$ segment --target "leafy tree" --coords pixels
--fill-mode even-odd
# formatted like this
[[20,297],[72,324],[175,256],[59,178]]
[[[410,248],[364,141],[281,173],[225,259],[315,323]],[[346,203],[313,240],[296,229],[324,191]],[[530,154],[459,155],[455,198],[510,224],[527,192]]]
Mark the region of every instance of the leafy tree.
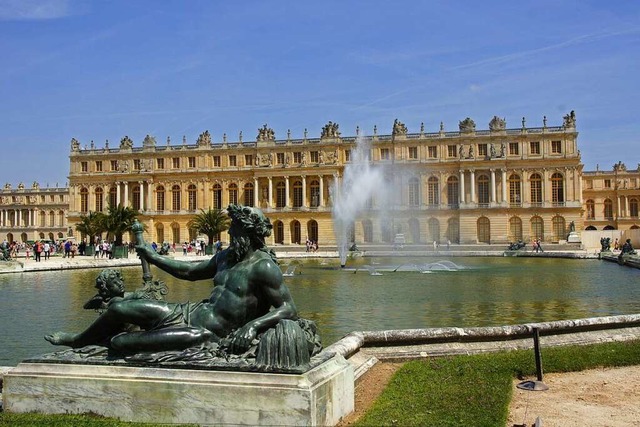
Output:
[[207,210],[201,209],[201,212],[195,215],[187,224],[190,230],[195,230],[197,233],[204,234],[208,237],[208,245],[211,246],[213,244],[214,236],[228,229],[230,225],[230,219],[223,210],[210,208]]
[[86,236],[89,240],[88,244],[92,246],[95,236],[100,234],[104,231],[103,224],[103,220],[104,214],[101,212],[89,212],[89,215],[80,215],[80,222],[75,224],[75,227],[78,232]]
[[130,231],[135,219],[141,214],[138,211],[130,207],[124,207],[120,204],[116,206],[110,205],[107,210],[107,214],[103,214],[102,222],[103,230],[107,232],[107,239],[115,238],[115,246],[121,246],[123,234]]

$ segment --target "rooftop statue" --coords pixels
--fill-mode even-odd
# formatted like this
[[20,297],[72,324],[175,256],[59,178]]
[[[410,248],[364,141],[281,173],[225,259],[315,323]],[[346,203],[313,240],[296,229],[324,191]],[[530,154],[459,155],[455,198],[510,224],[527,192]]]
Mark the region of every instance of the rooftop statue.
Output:
[[153,147],[156,145],[156,141],[155,137],[153,137],[147,134],[144,139],[143,142],[143,147]]
[[197,140],[197,145],[200,146],[207,146],[211,145],[212,140],[210,134],[208,130],[205,130],[204,132],[200,134]]
[[323,128],[321,134],[321,138],[335,138],[340,137],[341,134],[338,129],[339,129],[339,124],[329,121]]
[[[296,308],[275,258],[275,254],[266,247],[264,239],[271,234],[272,224],[259,209],[230,204],[227,209],[232,222],[229,231],[231,238],[230,246],[207,260],[197,263],[179,261],[158,254],[149,245],[137,243],[136,249],[143,262],[154,265],[180,279],[194,281],[212,278],[215,286],[209,298],[195,303],[174,303],[146,298],[121,296],[108,299],[103,313],[85,330],[79,333],[57,332],[44,337],[53,344],[77,348],[104,343],[113,352],[147,362],[160,360],[168,356],[153,356],[158,352],[179,352],[198,348],[199,359],[203,354],[227,359],[230,355],[254,356],[258,365],[266,362],[280,366],[283,360],[296,366],[306,364],[321,348],[314,323],[298,317]],[[128,325],[137,325],[137,330],[123,332]],[[287,355],[273,355],[280,347]],[[173,359],[184,356],[172,354]]]
[[71,141],[71,150],[74,151],[79,151],[80,149],[80,144],[78,140],[74,138],[72,138]]
[[475,132],[476,128],[475,122],[470,118],[468,117],[463,120],[459,122],[459,131],[462,132]]
[[397,136],[400,135],[405,135],[409,132],[405,124],[401,122],[397,119],[395,119],[394,122],[393,127],[392,134]]
[[497,117],[499,116],[494,116],[491,121],[490,120],[489,127],[490,131],[498,131],[505,130],[506,128],[506,119],[502,118]]
[[126,136],[122,138],[120,142],[120,149],[131,149],[133,146],[133,141],[127,136]]
[[571,111],[571,112],[563,117],[563,127],[566,128],[575,128],[576,126],[576,116],[574,110]]
[[271,141],[275,141],[275,133],[273,129],[267,127],[267,124],[263,124],[265,125],[261,128],[259,128],[257,137],[256,141],[259,142]]

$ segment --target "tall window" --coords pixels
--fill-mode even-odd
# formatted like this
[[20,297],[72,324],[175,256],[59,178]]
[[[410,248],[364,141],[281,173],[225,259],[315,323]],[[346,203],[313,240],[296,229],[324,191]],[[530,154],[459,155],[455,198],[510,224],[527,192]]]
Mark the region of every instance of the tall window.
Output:
[[254,206],[254,196],[255,194],[254,189],[254,185],[251,183],[246,183],[244,187],[244,205],[247,206]]
[[88,172],[88,162],[84,161],[82,161],[81,164],[81,172]]
[[285,154],[281,152],[280,153],[276,153],[276,164],[280,165],[284,165],[285,161]]
[[344,154],[345,162],[350,162],[351,160],[351,150],[349,149],[345,149]]
[[181,243],[180,228],[179,224],[175,223],[173,223],[172,225],[171,223],[172,233],[173,243],[177,244]]
[[586,201],[586,209],[587,219],[595,219],[595,202],[590,199]]
[[188,201],[188,210],[193,211],[197,210],[197,189],[195,184],[190,184],[187,189]]
[[189,158],[188,156],[188,167],[191,168],[195,168],[196,166],[196,158],[194,156],[190,156]]
[[278,208],[282,208],[286,206],[286,187],[284,182],[279,182],[276,187],[276,207]]
[[538,141],[531,141],[530,144],[530,154],[533,155],[540,155],[540,142]]
[[97,161],[96,160],[95,165],[96,172],[102,172],[103,170],[102,165],[102,161]]
[[533,216],[530,221],[531,231],[531,239],[539,239],[544,241],[544,223],[542,218],[538,216]]
[[176,184],[172,188],[172,210],[175,211],[179,211],[181,208],[181,190],[180,186]]
[[609,199],[605,199],[604,202],[604,217],[609,220],[613,219],[613,204],[611,200]]
[[552,141],[551,143],[552,153],[555,154],[561,154],[562,152],[562,146],[561,141]]
[[320,203],[320,190],[319,181],[315,180],[313,180],[310,184],[310,204],[312,208],[316,208],[319,207]]
[[516,206],[520,206],[522,200],[521,197],[521,183],[520,176],[516,174],[512,174],[508,179],[509,189],[509,198],[510,204]]
[[219,155],[215,155],[217,156],[213,156],[213,163],[214,167],[218,168],[221,167],[221,159]]
[[430,242],[434,241],[439,242],[440,240],[440,226],[439,222],[437,218],[430,218],[428,221],[427,225],[428,229],[428,237]]
[[437,146],[428,146],[427,148],[427,152],[428,158],[435,159],[437,158]]
[[636,218],[638,217],[638,211],[639,213],[638,204],[638,199],[633,198],[629,200],[629,212],[631,217]]
[[447,230],[446,234],[448,239],[449,240],[454,243],[459,243],[460,241],[459,234],[460,236],[459,227],[459,218],[449,218],[447,222]]
[[237,184],[233,183],[231,183],[228,188],[229,198],[229,203],[232,204],[238,204],[238,188]]
[[519,144],[516,142],[510,142],[509,145],[509,154],[512,155],[519,155]]
[[172,158],[172,168],[177,169],[181,168],[180,167],[180,159],[179,157],[176,157]]
[[294,208],[298,208],[302,207],[303,203],[303,194],[302,182],[296,180],[293,184],[293,206]]
[[213,208],[219,210],[223,209],[222,208],[222,188],[220,184],[215,184],[213,187],[212,197],[213,203]]
[[373,241],[373,226],[371,221],[372,220],[366,219],[362,221],[363,235],[363,240],[365,243],[369,243]]
[[109,191],[109,202],[108,202],[110,206],[114,206],[114,208],[117,204],[117,187],[111,187]]
[[158,158],[156,161],[156,165],[157,169],[165,169],[164,158]]
[[142,164],[141,159],[134,159],[133,164],[133,169],[138,171],[141,170],[142,166]]
[[439,205],[439,181],[437,177],[432,176],[427,179],[427,202],[429,206],[435,206]]
[[160,212],[164,211],[165,209],[165,187],[163,186],[158,186],[156,189],[156,210]]
[[140,210],[141,208],[141,197],[140,199],[141,193],[140,186],[136,186],[133,188],[132,197],[132,206],[134,210]]
[[447,155],[450,159],[451,158],[457,157],[456,145],[448,145],[447,148]]
[[522,224],[522,220],[518,217],[514,216],[509,219],[509,238],[510,242],[516,242],[523,239]]
[[310,162],[313,163],[319,163],[319,152],[317,151],[311,151],[310,154]]
[[490,243],[491,236],[490,227],[490,220],[486,217],[482,216],[477,221],[477,238],[478,242],[483,243]]
[[490,190],[489,177],[486,175],[480,175],[477,180],[478,184],[478,203],[484,206],[488,206],[490,199]]
[[566,235],[565,218],[557,215],[552,218],[552,224],[554,239],[554,241],[558,241],[567,237]]
[[478,144],[478,155],[481,157],[486,157],[488,154],[488,147],[486,143],[482,143],[484,144]]
[[163,243],[165,242],[164,231],[164,225],[161,223],[157,223],[156,226],[156,233],[157,241]]
[[45,213],[44,211],[40,211],[39,216],[40,220],[39,221],[39,225],[42,227],[46,226]]
[[418,147],[414,146],[410,146],[412,147],[408,147],[408,157],[409,159],[414,160],[418,159]]
[[543,202],[542,195],[542,179],[541,174],[535,173],[530,176],[530,192],[531,202],[532,206],[542,206]]
[[408,200],[409,206],[415,207],[419,206],[420,202],[420,186],[418,178],[413,177],[409,179],[408,186]]
[[450,176],[447,181],[447,190],[448,206],[452,208],[457,208],[459,205],[459,183],[458,178],[454,176]]
[[102,187],[97,187],[95,191],[95,211],[98,212],[104,211],[103,210],[104,193]]
[[237,165],[237,159],[236,155],[229,155],[228,159],[229,161],[229,166],[234,167],[238,166]]
[[249,154],[245,154],[244,159],[245,157],[245,166],[249,167],[252,166],[253,166],[253,155]]
[[116,160],[111,160],[110,163],[110,170],[113,171],[117,171],[118,167],[118,161]]
[[80,191],[80,210],[83,214],[84,213],[88,212],[88,195],[89,193],[87,188],[82,188]]
[[54,227],[55,225],[55,213],[54,211],[50,211],[49,214],[49,225],[50,227]]
[[556,205],[564,205],[565,198],[564,197],[564,180],[562,174],[558,173],[554,173],[551,178],[552,188],[552,202]]

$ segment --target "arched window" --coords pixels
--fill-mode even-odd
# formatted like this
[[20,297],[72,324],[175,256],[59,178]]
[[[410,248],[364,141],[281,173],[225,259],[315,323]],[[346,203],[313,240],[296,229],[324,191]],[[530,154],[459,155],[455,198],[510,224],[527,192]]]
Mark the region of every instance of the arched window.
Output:
[[307,224],[307,231],[308,237],[309,239],[318,243],[318,237],[319,239],[318,230],[318,225],[317,221],[313,220],[309,220]]
[[104,191],[103,191],[102,187],[97,187],[95,190],[95,211],[98,212],[102,212],[104,207],[103,205],[104,197]]
[[213,208],[221,211],[222,207],[222,188],[220,184],[214,184],[212,194]]
[[459,179],[455,176],[450,176],[447,180],[447,190],[448,206],[451,208],[459,208]]
[[428,224],[429,242],[433,242],[434,241],[439,242],[440,240],[440,225],[438,219],[433,217],[428,220]]
[[556,172],[552,175],[551,179],[552,189],[552,201],[555,206],[564,206],[565,199],[564,194],[564,179],[562,174]]
[[89,209],[88,208],[88,193],[89,195],[88,189],[83,187],[80,191],[80,211],[83,213],[87,213]]
[[182,243],[181,242],[180,227],[178,223],[172,223],[171,226],[173,243],[177,245]]
[[50,211],[49,214],[49,227],[54,227],[55,225],[55,213],[54,211]]
[[420,205],[420,184],[418,178],[413,177],[408,180],[408,204],[412,207],[416,207]]
[[286,205],[286,187],[285,183],[281,181],[276,186],[276,207],[279,208],[284,208]]
[[477,221],[477,238],[478,242],[483,243],[490,243],[491,239],[490,222],[489,218],[482,216]]
[[[176,184],[172,186],[172,210],[175,211],[179,211],[181,208],[181,190],[180,186]],[[177,243],[181,242],[178,239]]]
[[254,185],[251,183],[246,183],[244,186],[244,205],[247,206],[254,206]]
[[197,188],[195,184],[190,184],[187,189],[188,201],[188,210],[193,211],[197,210]]
[[488,206],[490,201],[490,190],[489,177],[486,175],[479,175],[477,181],[478,202],[480,206]]
[[165,187],[161,185],[156,188],[156,210],[162,213],[165,209]]
[[136,185],[133,189],[132,194],[132,208],[139,211],[141,208],[141,200],[140,195],[141,197],[141,191],[140,186]]
[[362,221],[363,233],[363,240],[365,243],[369,243],[373,242],[373,229],[372,222],[368,219],[366,219]]
[[520,176],[516,174],[511,174],[508,180],[509,190],[509,201],[512,206],[520,206],[522,201],[521,194],[521,181]]
[[411,238],[411,242],[415,244],[420,243],[421,240],[420,235],[420,225],[418,219],[414,218],[410,218],[408,222],[409,233],[410,233]]
[[161,223],[156,223],[156,241],[160,244],[164,243],[165,242],[164,229],[164,225]]
[[447,229],[446,236],[447,234],[447,239],[454,243],[459,243],[460,241],[459,222],[459,218],[449,218],[447,222]]
[[229,200],[229,204],[238,204],[238,187],[236,183],[232,183],[228,185]]
[[391,226],[388,221],[381,221],[380,223],[381,235],[381,240],[386,243],[392,243],[392,237],[393,239]]
[[629,212],[631,217],[633,218],[637,218],[638,216],[639,209],[638,208],[638,199],[633,198],[629,200]]
[[613,218],[613,204],[611,200],[609,199],[605,199],[604,202],[604,207],[603,211],[605,219],[612,220]]
[[66,216],[64,211],[62,210],[61,209],[58,213],[58,225],[61,227],[65,226],[65,218]]
[[274,241],[277,244],[283,244],[284,242],[284,227],[282,221],[276,220],[273,225],[273,229]]
[[296,180],[293,184],[293,207],[296,208],[301,208],[303,204],[303,193],[302,182],[298,180]]
[[590,199],[586,201],[586,211],[587,219],[595,219],[595,202]]
[[564,217],[557,215],[552,218],[553,239],[556,241],[566,239],[568,233],[566,231],[565,225],[565,221]]
[[439,205],[439,181],[437,177],[432,176],[427,179],[427,190],[428,206],[435,206]]
[[109,202],[108,200],[109,206],[117,207],[117,187],[111,187],[109,190]]
[[310,184],[310,203],[312,208],[316,208],[319,207],[320,203],[320,188],[319,181],[317,180],[313,180]]
[[40,219],[39,222],[40,227],[44,227],[46,224],[46,216],[44,211],[40,211],[39,216]]
[[531,205],[534,207],[538,207],[542,206],[543,202],[542,189],[542,178],[540,174],[535,173],[530,176],[530,191]]
[[300,244],[301,242],[301,231],[300,222],[296,220],[293,220],[290,225],[291,243],[294,244]]
[[542,218],[538,216],[533,216],[530,221],[531,231],[530,236],[531,234],[531,239],[539,239],[544,242],[544,223]]
[[585,230],[592,231],[594,231],[598,229],[595,226],[591,225],[587,227],[586,226]]
[[514,216],[509,219],[509,238],[508,236],[510,242],[516,242],[523,239],[522,220],[518,217]]

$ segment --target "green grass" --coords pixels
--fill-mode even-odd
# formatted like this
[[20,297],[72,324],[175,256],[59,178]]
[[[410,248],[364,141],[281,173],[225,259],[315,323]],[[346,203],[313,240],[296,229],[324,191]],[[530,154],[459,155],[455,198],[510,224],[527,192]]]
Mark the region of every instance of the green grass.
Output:
[[[359,421],[357,425],[435,426],[439,427],[452,426],[505,426],[514,378],[535,377],[535,363],[532,351],[514,351],[470,356],[447,357],[408,362],[395,374],[388,386],[372,407]],[[544,373],[579,371],[592,368],[636,365],[640,364],[640,340],[628,342],[602,344],[587,346],[542,349]],[[96,416],[23,414],[0,413],[0,426],[107,427],[155,426],[152,424],[128,423]]]
[[[447,357],[408,362],[395,374],[390,383],[372,407],[355,425],[422,426],[506,426],[513,378],[536,377],[535,363],[532,350],[508,352],[468,356]],[[630,342],[602,344],[587,346],[542,349],[543,372],[569,372],[601,367],[624,366],[640,364],[640,340]]]

